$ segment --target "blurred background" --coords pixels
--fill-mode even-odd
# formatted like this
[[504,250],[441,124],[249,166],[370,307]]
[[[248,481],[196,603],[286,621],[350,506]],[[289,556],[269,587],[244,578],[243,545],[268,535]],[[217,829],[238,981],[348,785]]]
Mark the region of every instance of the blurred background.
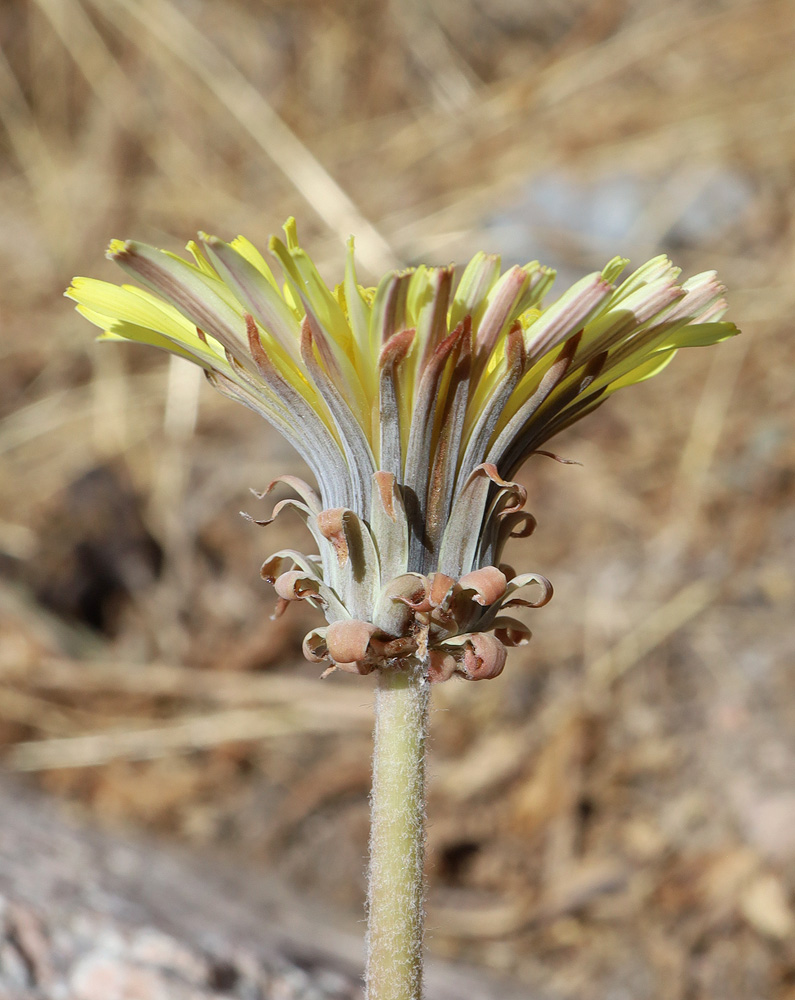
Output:
[[315,614],[298,607],[272,622],[273,591],[258,579],[259,561],[279,546],[306,544],[298,524],[256,528],[238,510],[263,518],[270,507],[247,492],[301,466],[280,438],[254,416],[214,394],[190,368],[133,345],[103,346],[61,296],[73,273],[119,279],[102,254],[110,237],[135,237],[178,252],[199,227],[228,239],[241,232],[262,247],[290,214],[328,281],[340,280],[344,239],[354,231],[365,276],[397,263],[465,261],[477,248],[502,253],[504,265],[536,258],[559,268],[561,285],[623,253],[636,264],[664,250],[689,274],[715,267],[729,289],[730,316],[745,334],[716,348],[683,352],[659,379],[622,394],[552,445],[582,468],[532,458],[521,475],[540,526],[508,559],[552,578],[557,596],[534,620],[534,643],[511,653],[506,673],[493,684],[448,683],[435,692],[429,802],[429,949],[501,972],[552,998],[708,1000],[795,999],[795,508],[795,344],[790,323],[795,299],[795,20],[789,0],[538,0],[347,0],[3,0],[0,18],[0,736],[4,765],[103,823],[229,852],[360,925],[368,817],[371,679],[333,677],[320,686],[299,648]]

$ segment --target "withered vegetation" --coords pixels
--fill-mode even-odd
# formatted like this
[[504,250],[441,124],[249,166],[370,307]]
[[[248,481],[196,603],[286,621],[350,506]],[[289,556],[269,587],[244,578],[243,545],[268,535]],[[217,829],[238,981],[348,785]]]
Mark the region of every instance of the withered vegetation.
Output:
[[241,506],[260,519],[269,507],[246,493],[300,467],[274,433],[150,351],[96,345],[60,294],[75,271],[113,278],[101,255],[109,237],[132,236],[176,250],[199,228],[264,243],[290,213],[302,218],[302,238],[333,281],[344,238],[356,231],[361,263],[378,272],[386,260],[443,263],[485,248],[583,273],[624,252],[637,263],[664,249],[690,274],[714,266],[729,289],[730,316],[745,333],[715,350],[693,353],[556,439],[554,449],[585,468],[532,458],[521,475],[539,526],[519,559],[553,579],[557,596],[534,620],[535,639],[492,685],[446,684],[436,697],[430,782],[430,949],[502,970],[555,997],[714,1000],[795,999],[795,690],[791,673],[795,592],[795,340],[792,333],[795,202],[795,23],[786,1],[650,2],[344,3],[9,0],[0,8],[0,569],[0,738],[6,763],[109,822],[141,824],[183,840],[220,845],[287,875],[298,891],[332,901],[356,920],[363,887],[370,735],[369,681],[350,677],[319,682],[301,657],[300,638],[317,620],[301,608],[271,622],[271,598],[257,576],[257,556],[299,539],[300,525],[259,529],[236,515]]

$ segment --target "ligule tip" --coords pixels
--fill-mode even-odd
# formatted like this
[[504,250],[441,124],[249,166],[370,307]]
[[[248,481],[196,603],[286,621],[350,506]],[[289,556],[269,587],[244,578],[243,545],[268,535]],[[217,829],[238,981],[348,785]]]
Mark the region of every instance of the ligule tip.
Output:
[[133,246],[132,242],[114,238],[110,240],[105,256],[110,260],[114,261],[118,261],[123,257],[131,255]]

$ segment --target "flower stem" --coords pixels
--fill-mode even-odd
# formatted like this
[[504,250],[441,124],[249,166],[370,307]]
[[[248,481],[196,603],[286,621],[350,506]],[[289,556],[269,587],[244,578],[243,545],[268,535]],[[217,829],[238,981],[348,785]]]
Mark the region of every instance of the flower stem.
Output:
[[422,993],[422,956],[424,921],[425,779],[425,751],[428,715],[429,691],[422,664],[415,660],[398,669],[381,669],[376,693],[369,875],[366,988],[366,1000],[420,1000]]

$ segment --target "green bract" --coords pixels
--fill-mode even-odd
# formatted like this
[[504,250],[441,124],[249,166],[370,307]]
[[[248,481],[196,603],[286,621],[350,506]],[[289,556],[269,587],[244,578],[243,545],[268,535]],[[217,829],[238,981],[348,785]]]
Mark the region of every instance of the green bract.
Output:
[[[106,339],[137,341],[159,347],[200,364],[215,387],[265,416],[295,447],[314,473],[318,491],[295,477],[281,477],[299,496],[276,505],[299,511],[315,539],[318,555],[279,551],[264,564],[263,575],[275,585],[281,604],[300,598],[322,608],[330,625],[306,636],[306,655],[361,674],[428,650],[429,679],[442,680],[457,672],[473,680],[497,675],[505,662],[505,647],[529,640],[529,628],[509,613],[515,607],[540,607],[551,595],[550,583],[535,574],[516,575],[499,561],[507,538],[528,535],[535,522],[524,509],[525,491],[510,479],[524,460],[553,435],[598,406],[616,389],[644,380],[664,368],[679,348],[715,343],[738,332],[732,323],[719,322],[727,306],[714,271],[677,283],[679,272],[664,255],[654,258],[618,285],[614,283],[628,261],[616,258],[545,307],[555,272],[535,262],[500,273],[500,257],[477,253],[455,283],[455,267],[422,267],[386,274],[375,289],[358,285],[351,240],[342,283],[330,290],[297,240],[294,219],[285,224],[286,243],[272,237],[269,249],[281,268],[281,284],[262,255],[242,236],[229,243],[204,235],[188,245],[193,261],[135,242],[112,241],[108,254],[145,288],[76,277],[67,293]],[[514,596],[530,584],[538,589],[534,601]]]

